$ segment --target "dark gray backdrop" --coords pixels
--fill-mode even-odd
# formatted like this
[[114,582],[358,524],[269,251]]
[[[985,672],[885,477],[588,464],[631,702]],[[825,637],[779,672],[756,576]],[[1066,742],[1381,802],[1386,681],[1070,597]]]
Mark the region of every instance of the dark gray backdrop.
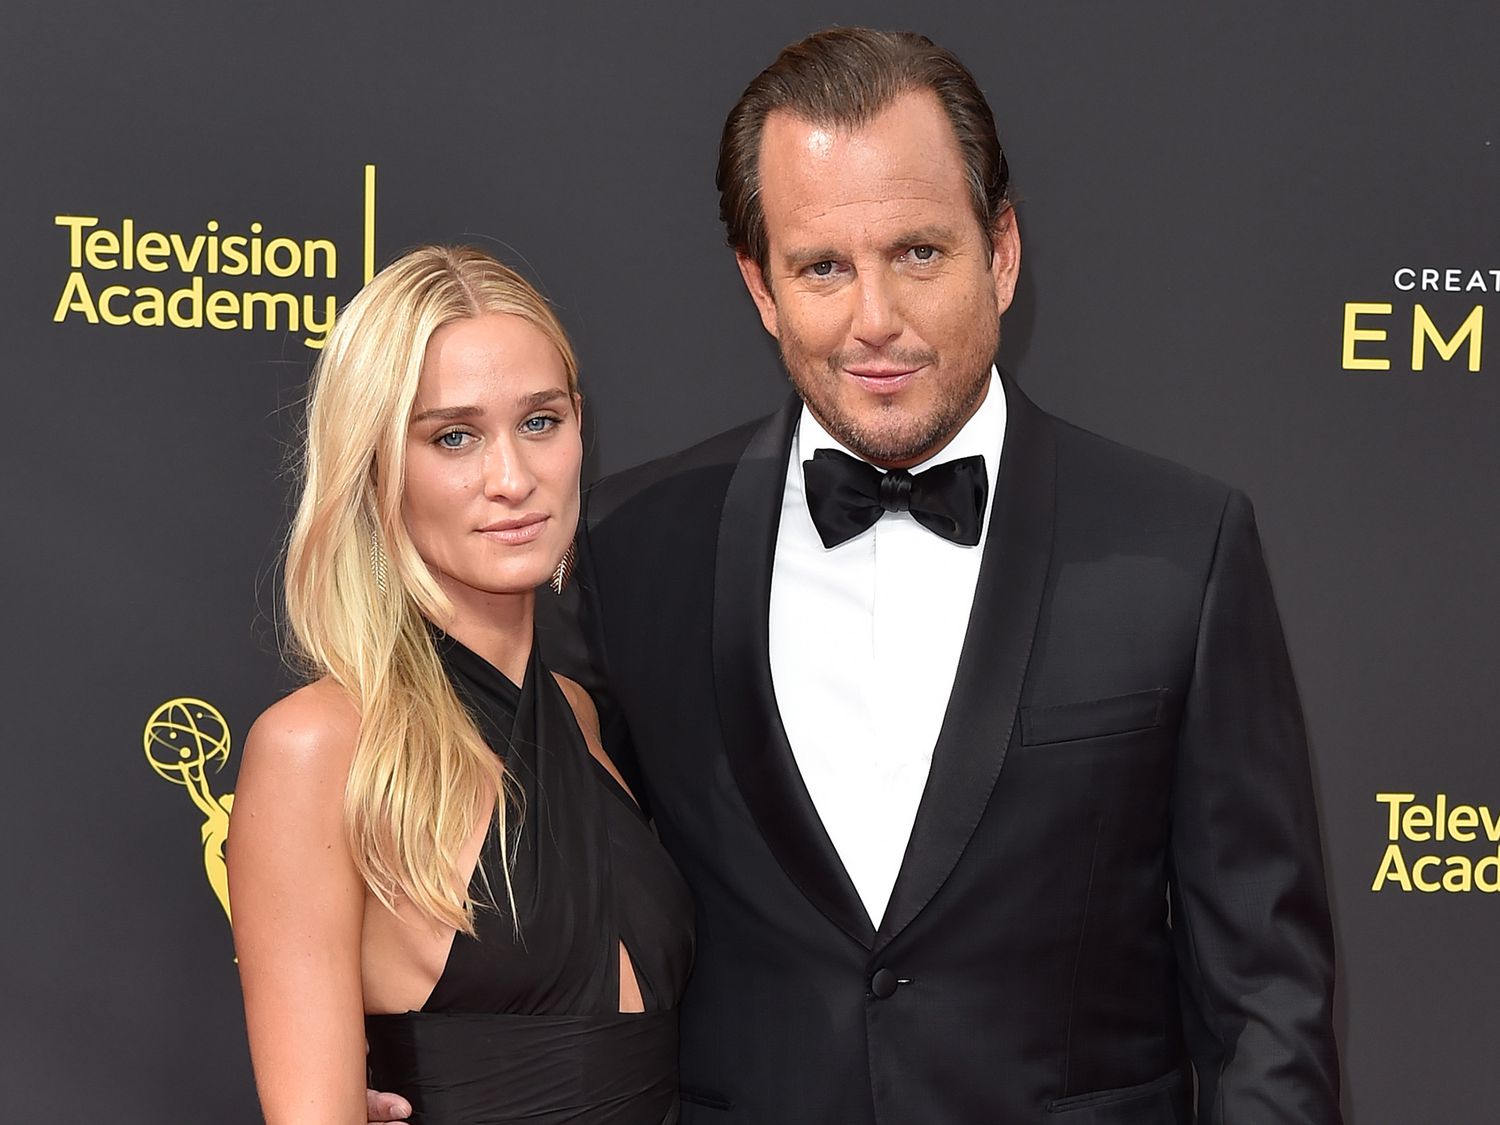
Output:
[[[274,647],[274,561],[285,518],[284,455],[313,353],[296,333],[54,323],[70,263],[59,214],[99,215],[102,225],[203,234],[205,222],[338,243],[337,279],[287,279],[294,291],[350,297],[359,284],[363,165],[377,166],[379,260],[421,240],[467,240],[489,246],[539,280],[577,340],[596,435],[590,469],[606,472],[673,449],[773,407],[786,390],[718,228],[711,169],[723,113],[780,45],[831,22],[916,27],[960,52],[990,95],[1022,196],[1023,288],[1004,326],[1003,358],[1042,405],[1097,430],[1243,485],[1255,498],[1312,730],[1341,951],[1340,1011],[1349,1116],[1358,1125],[1490,1121],[1500,1088],[1494,893],[1370,889],[1388,840],[1383,791],[1500,808],[1496,485],[1500,483],[1500,322],[1472,372],[1467,349],[1411,370],[1413,304],[1450,335],[1476,305],[1500,317],[1495,281],[1462,293],[1402,292],[1392,280],[1400,267],[1496,271],[1500,9],[1491,2],[1262,4],[1213,11],[1186,3],[773,3],[748,5],[429,4],[243,5],[24,3],[7,8],[0,72],[6,431],[6,765],[0,941],[0,1106],[14,1120],[227,1123],[256,1121],[228,928],[205,878],[198,812],[144,760],[141,727],[157,704],[184,695],[216,704],[236,744],[212,791],[232,791],[238,738],[286,684]],[[1389,303],[1357,326],[1389,330],[1356,354],[1392,358],[1388,372],[1343,369],[1345,303]],[[184,285],[181,273],[87,272],[90,286]],[[1401,843],[1405,856],[1496,853],[1480,843]]]

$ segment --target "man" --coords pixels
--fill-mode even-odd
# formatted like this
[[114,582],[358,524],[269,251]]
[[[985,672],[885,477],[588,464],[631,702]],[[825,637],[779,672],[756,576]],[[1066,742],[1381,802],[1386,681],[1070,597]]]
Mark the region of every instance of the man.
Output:
[[769,418],[597,485],[587,500],[581,581],[618,716],[628,728],[654,818],[698,899],[698,956],[680,1024],[684,1125],[1041,1122],[1119,1125],[1192,1121],[1337,1123],[1337,1063],[1330,1025],[1331,939],[1302,719],[1248,501],[1223,485],[1103,440],[1042,413],[990,365],[1019,271],[1020,242],[990,107],[956,58],[921,37],[841,28],[788,47],[749,87],[727,122],[718,170],[723,213],[743,277],[800,397]]

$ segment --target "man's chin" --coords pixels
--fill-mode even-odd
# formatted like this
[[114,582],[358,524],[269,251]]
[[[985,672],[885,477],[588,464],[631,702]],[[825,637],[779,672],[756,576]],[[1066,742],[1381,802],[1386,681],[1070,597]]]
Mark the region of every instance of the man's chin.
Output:
[[947,436],[930,428],[893,430],[870,427],[857,428],[850,426],[841,434],[835,434],[848,448],[859,456],[876,464],[894,466],[919,462],[947,441]]
[[799,393],[813,414],[828,432],[854,454],[872,463],[891,466],[921,462],[928,451],[944,445],[951,435],[944,432],[943,420],[930,404],[924,409],[918,406],[915,396],[911,392],[891,395],[860,395],[852,401],[846,395],[829,402],[810,396],[799,388]]

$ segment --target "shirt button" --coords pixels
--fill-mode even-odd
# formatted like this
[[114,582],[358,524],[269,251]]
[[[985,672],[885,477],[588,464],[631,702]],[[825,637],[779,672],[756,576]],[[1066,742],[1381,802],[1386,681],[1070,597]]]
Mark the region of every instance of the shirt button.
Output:
[[899,982],[897,975],[888,968],[881,968],[875,972],[871,979],[870,986],[871,993],[878,999],[887,999],[894,995],[897,990]]

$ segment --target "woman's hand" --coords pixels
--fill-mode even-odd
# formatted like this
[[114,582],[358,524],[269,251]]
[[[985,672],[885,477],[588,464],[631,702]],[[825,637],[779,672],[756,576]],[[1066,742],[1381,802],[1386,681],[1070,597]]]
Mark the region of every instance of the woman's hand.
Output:
[[405,1121],[411,1113],[411,1107],[404,1099],[395,1094],[379,1092],[366,1088],[366,1110],[368,1118],[368,1125],[380,1125],[384,1123]]

